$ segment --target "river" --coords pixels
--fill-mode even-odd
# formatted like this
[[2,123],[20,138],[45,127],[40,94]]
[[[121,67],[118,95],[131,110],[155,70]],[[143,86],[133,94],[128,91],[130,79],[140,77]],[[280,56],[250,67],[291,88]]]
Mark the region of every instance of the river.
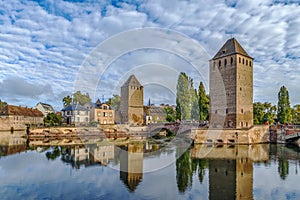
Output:
[[298,173],[300,161],[300,153],[299,148],[287,147],[283,145],[271,145],[267,144],[234,146],[224,145],[198,145],[190,147],[171,144],[157,144],[152,141],[143,142],[135,141],[122,146],[117,146],[107,141],[103,141],[81,145],[45,146],[34,146],[31,142],[16,136],[0,139],[0,199],[300,199],[299,181],[300,177]]

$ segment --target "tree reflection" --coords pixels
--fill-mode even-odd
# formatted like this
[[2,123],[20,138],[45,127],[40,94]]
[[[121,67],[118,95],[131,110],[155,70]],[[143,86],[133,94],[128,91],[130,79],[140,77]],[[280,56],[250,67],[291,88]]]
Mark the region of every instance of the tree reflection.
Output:
[[176,161],[176,177],[178,189],[181,193],[185,192],[188,187],[190,188],[192,185],[192,178],[193,172],[191,162],[190,154],[190,150],[188,150],[182,154]]
[[56,146],[57,147],[53,147],[55,148],[51,151],[46,152],[46,156],[48,160],[52,159],[50,160],[55,160],[57,158],[61,155],[61,151],[60,147]]
[[289,164],[288,160],[279,159],[278,162],[278,172],[282,180],[285,180],[286,178],[289,173]]

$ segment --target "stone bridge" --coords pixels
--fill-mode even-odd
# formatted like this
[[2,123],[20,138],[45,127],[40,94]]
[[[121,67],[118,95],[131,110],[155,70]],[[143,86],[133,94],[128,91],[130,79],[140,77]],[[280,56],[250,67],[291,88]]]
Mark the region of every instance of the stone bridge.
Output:
[[176,134],[174,135],[181,134],[190,134],[190,130],[193,128],[197,128],[199,127],[199,123],[197,122],[167,122],[165,123],[162,122],[158,123],[153,123],[148,125],[149,133],[149,135],[147,136],[151,137],[157,134],[162,131],[169,130]]

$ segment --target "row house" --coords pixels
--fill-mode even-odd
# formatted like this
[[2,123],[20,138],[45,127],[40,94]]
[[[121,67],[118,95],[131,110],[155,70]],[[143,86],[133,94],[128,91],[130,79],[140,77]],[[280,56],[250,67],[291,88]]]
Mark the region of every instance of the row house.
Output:
[[35,127],[39,126],[43,126],[43,121],[44,117],[43,113],[36,109],[29,108],[25,107],[9,105],[6,105],[0,112],[0,129],[5,130],[24,130],[27,126],[31,126]]
[[90,121],[90,110],[84,107],[79,104],[73,104],[69,106],[68,106],[63,109],[62,110],[62,115],[63,123],[65,123],[69,125],[74,125],[79,126],[84,125],[88,125]]
[[100,124],[114,124],[115,122],[115,112],[108,104],[102,103],[101,103],[99,99],[95,102],[97,103],[92,103],[90,102],[85,104],[84,106],[85,108],[90,110],[90,118],[91,122],[96,122]]

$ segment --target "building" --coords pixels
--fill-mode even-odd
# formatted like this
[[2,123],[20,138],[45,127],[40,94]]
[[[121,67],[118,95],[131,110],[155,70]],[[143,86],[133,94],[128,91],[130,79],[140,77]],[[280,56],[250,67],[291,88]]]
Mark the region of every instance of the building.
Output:
[[122,123],[126,123],[130,125],[140,125],[144,124],[144,119],[143,98],[143,86],[142,86],[134,75],[131,75],[121,88],[121,102],[120,109],[121,113]]
[[49,104],[39,102],[34,108],[37,109],[43,113],[44,117],[45,117],[50,113],[55,113],[55,112],[52,106]]
[[6,105],[0,112],[0,129],[5,130],[22,130],[26,128],[28,126],[35,126],[33,127],[39,126],[43,126],[44,122],[43,121],[44,117],[43,113],[36,109],[29,108],[25,107],[9,105]]
[[164,111],[164,107],[151,105],[152,106],[144,106],[144,110],[145,118],[144,120],[146,125],[151,124],[149,123],[165,122],[166,120],[166,112]]
[[249,128],[253,126],[253,60],[238,42],[235,38],[232,38],[227,41],[210,61],[210,92],[209,90],[210,98],[210,126],[214,128],[231,128],[236,129],[245,128]]
[[62,110],[62,116],[63,122],[69,125],[88,125],[90,121],[90,111],[79,104],[73,104],[69,106],[68,106],[63,109]]
[[83,107],[90,110],[90,121],[92,122],[96,122],[100,124],[114,124],[115,122],[115,112],[108,104],[102,103],[101,103],[99,99],[95,102],[97,103],[92,103],[90,102],[85,104]]

